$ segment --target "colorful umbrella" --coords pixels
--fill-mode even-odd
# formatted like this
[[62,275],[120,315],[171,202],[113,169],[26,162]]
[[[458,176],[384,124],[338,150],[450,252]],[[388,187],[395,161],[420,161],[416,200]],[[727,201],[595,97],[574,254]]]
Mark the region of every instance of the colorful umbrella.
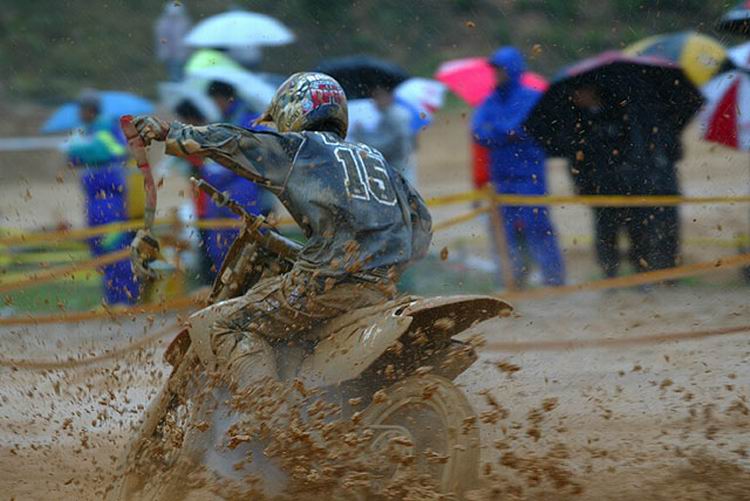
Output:
[[415,134],[431,123],[434,113],[443,106],[446,87],[441,83],[432,79],[420,78],[410,78],[398,86],[394,91],[397,102],[408,109],[412,114],[412,130]]
[[750,0],[743,0],[723,16],[717,24],[717,29],[729,33],[746,36],[750,35]]
[[295,36],[288,28],[275,18],[262,14],[239,10],[234,10],[210,17],[198,23],[188,34],[185,38],[185,43],[190,46],[197,47],[218,48],[264,46],[276,46],[288,44],[295,40]]
[[709,101],[701,117],[705,140],[714,142],[745,151],[750,151],[750,42],[729,50],[729,57],[738,69],[720,75],[709,82],[702,90]]
[[[101,115],[112,117],[129,114],[135,115],[153,113],[154,107],[151,102],[139,96],[130,93],[118,91],[103,91],[98,93],[101,104]],[[80,128],[84,126],[79,117],[79,104],[75,102],[70,102],[57,109],[46,121],[41,129],[41,133],[52,133],[68,131],[73,129]]]
[[727,58],[726,49],[720,42],[709,36],[690,31],[686,32],[658,35],[644,39],[626,48],[624,52],[631,55],[660,57],[671,61],[679,65],[685,72],[695,85],[700,86],[704,85],[719,72]]
[[[472,57],[468,58],[446,61],[440,66],[435,74],[435,78],[446,85],[451,90],[471,106],[475,107],[482,103],[495,87],[496,83],[494,70],[485,57]],[[522,77],[522,85],[541,91],[545,91],[549,85],[542,76],[532,72],[526,72]]]
[[632,103],[645,113],[657,113],[676,130],[681,130],[701,107],[703,100],[701,94],[679,66],[665,59],[645,56],[630,56],[621,52],[610,51],[580,62],[563,70],[533,110],[525,125],[530,132],[542,142],[552,155],[568,150],[577,140],[576,133],[580,113],[573,102],[574,91],[583,86],[592,86],[599,90],[604,100],[611,105],[625,106]]
[[[423,78],[411,78],[399,85],[394,91],[396,102],[409,111],[412,117],[411,124],[412,133],[416,134],[431,123],[433,115],[443,105],[445,90],[445,86],[439,82]],[[380,113],[372,99],[353,99],[348,102],[349,120],[349,132],[359,125],[369,131],[376,127],[380,118]]]
[[243,69],[241,65],[235,61],[225,53],[217,50],[209,49],[201,49],[194,52],[187,61],[184,68],[185,73],[189,73],[207,68],[222,68],[235,70],[239,70]]

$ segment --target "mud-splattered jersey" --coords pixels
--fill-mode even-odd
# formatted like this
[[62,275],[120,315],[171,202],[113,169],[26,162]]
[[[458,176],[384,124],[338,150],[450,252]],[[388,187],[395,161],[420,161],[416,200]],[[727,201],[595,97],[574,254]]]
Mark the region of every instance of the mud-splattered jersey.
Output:
[[378,151],[363,144],[347,142],[335,134],[324,132],[282,133],[270,132],[252,132],[242,128],[223,124],[198,127],[173,122],[167,141],[167,153],[180,156],[201,155],[209,157],[240,175],[265,185],[276,195],[305,233],[307,240],[299,258],[298,266],[330,276],[339,276],[354,272],[391,267],[400,268],[425,254],[431,239],[431,217],[420,195],[400,174],[390,167]]

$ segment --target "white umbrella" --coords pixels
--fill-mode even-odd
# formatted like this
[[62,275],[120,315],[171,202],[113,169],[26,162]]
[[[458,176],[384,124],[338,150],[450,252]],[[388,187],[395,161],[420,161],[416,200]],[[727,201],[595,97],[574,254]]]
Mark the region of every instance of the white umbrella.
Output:
[[233,86],[236,90],[238,95],[249,105],[256,110],[264,110],[271,101],[275,93],[276,89],[262,78],[245,70],[220,67],[207,67],[188,72],[188,77],[204,80],[205,82],[218,81],[226,83]]
[[294,34],[278,20],[266,15],[247,11],[235,10],[209,17],[198,23],[188,34],[185,38],[185,44],[194,47],[238,47],[261,46],[275,46],[289,44],[295,40]]

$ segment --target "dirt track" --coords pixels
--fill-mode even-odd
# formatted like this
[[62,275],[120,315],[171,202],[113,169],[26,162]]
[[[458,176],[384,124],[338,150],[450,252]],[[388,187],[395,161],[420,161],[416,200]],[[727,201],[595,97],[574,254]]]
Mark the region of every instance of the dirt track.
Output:
[[[750,485],[750,363],[750,334],[742,333],[696,340],[613,348],[515,353],[483,352],[481,360],[459,379],[479,412],[489,411],[484,390],[488,390],[510,415],[493,423],[495,415],[483,414],[483,460],[491,465],[484,487],[500,486],[506,499],[749,499]],[[0,368],[0,493],[18,499],[47,499],[53,491],[57,498],[99,499],[109,480],[113,459],[121,455],[125,442],[147,399],[165,379],[158,343],[154,348],[85,368],[45,372]],[[633,291],[582,294],[519,304],[518,316],[486,324],[481,330],[489,342],[595,339],[731,327],[750,323],[749,289],[740,285],[733,272],[726,272],[699,286],[659,289],[646,295]],[[159,319],[151,328],[139,322],[0,330],[2,357],[40,360],[77,358],[114,349],[159,328],[170,319]],[[40,176],[28,180],[29,197],[7,182],[0,183],[0,208],[7,224],[19,227],[53,222],[55,212],[73,216],[79,208],[72,178],[59,183]],[[422,178],[428,195],[466,190],[463,119],[454,117],[452,123],[441,123],[422,138]],[[747,186],[747,158],[722,150],[715,151],[691,140],[682,171],[683,186],[687,194],[744,194]],[[747,227],[747,207],[693,207],[682,212],[687,236],[728,238]],[[566,239],[589,232],[586,209],[560,208],[554,210],[555,221]],[[568,248],[573,279],[589,279],[594,265],[585,244],[579,243]],[[438,237],[436,246],[449,245],[456,237],[469,238],[478,252],[483,250],[482,228],[478,223]],[[727,248],[687,245],[686,261],[709,259],[734,252]],[[571,189],[561,169],[551,169],[553,192],[566,193]],[[167,182],[168,200],[178,200],[178,183]]]
[[[750,418],[748,414],[750,333],[675,343],[641,344],[627,348],[532,352],[508,354],[485,350],[480,361],[459,379],[479,412],[489,411],[485,389],[510,413],[492,424],[492,413],[483,414],[483,457],[498,479],[484,478],[487,485],[495,484],[523,499],[697,499],[745,499],[750,483]],[[98,499],[108,481],[114,459],[122,453],[129,430],[147,399],[163,380],[165,373],[156,347],[93,367],[50,372],[1,369],[0,462],[2,492],[18,499],[43,499],[55,491],[70,497]],[[750,307],[743,292],[680,288],[648,294],[629,291],[525,303],[513,318],[489,322],[480,330],[489,342],[637,337],[658,332],[694,330],[748,323]],[[71,329],[24,329],[3,332],[4,357],[33,356],[44,360],[86,356],[129,343],[129,336],[142,336],[144,324],[128,321],[119,327],[87,325],[84,333]]]

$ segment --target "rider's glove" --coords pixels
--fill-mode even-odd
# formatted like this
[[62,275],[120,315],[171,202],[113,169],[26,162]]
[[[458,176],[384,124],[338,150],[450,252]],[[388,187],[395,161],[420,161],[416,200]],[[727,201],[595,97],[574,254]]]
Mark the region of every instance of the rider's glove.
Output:
[[158,242],[151,234],[148,230],[141,229],[137,233],[130,245],[130,249],[131,265],[134,272],[141,280],[148,281],[152,281],[160,277],[158,272],[149,266],[151,263],[160,257],[160,247]]
[[170,125],[166,122],[155,116],[142,115],[134,118],[133,123],[139,135],[143,140],[145,145],[149,145],[153,141],[165,141],[170,129]]

